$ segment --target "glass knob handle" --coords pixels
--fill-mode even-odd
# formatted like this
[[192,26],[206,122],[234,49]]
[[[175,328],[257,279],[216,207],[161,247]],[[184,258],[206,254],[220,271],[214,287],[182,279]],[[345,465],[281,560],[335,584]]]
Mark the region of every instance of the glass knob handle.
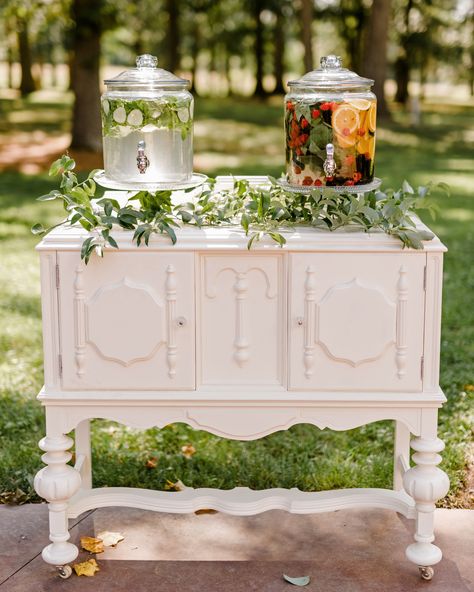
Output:
[[136,58],[136,62],[137,68],[141,69],[144,68],[156,68],[157,66],[157,61],[158,63],[157,57],[154,56],[149,54],[142,54]]
[[176,320],[176,325],[179,327],[184,327],[186,324],[186,319],[183,317],[178,317]]

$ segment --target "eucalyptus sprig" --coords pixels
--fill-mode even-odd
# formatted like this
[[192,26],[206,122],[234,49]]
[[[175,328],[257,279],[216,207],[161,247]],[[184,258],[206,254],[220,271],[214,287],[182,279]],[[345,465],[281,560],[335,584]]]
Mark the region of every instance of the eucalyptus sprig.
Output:
[[[325,229],[333,231],[346,226],[365,231],[379,230],[399,238],[405,247],[423,249],[423,240],[430,240],[434,236],[431,232],[417,227],[412,214],[424,208],[435,214],[436,208],[429,196],[434,184],[414,188],[405,180],[400,190],[372,191],[361,194],[338,193],[326,188],[315,188],[308,194],[296,194],[281,187],[274,178],[269,177],[269,186],[255,188],[247,179],[236,179],[231,189],[217,189],[212,178],[199,195],[184,203],[172,204],[172,191],[139,191],[129,198],[127,204],[123,206],[115,199],[103,196],[103,192],[96,187],[93,177],[97,171],[92,171],[81,183],[73,171],[76,162],[66,154],[53,163],[49,175],[61,177],[60,189],[39,197],[40,201],[61,200],[67,213],[66,217],[56,225],[46,229],[37,223],[32,229],[33,234],[44,234],[61,225],[70,226],[79,224],[90,233],[82,244],[81,257],[87,263],[94,251],[101,257],[106,247],[119,248],[112,234],[114,227],[134,231],[133,242],[148,245],[152,234],[165,234],[175,243],[177,239],[175,229],[184,225],[205,226],[240,225],[248,237],[248,249],[267,235],[282,247],[287,241],[281,231],[300,226]],[[436,187],[448,192],[447,186],[440,182]]]

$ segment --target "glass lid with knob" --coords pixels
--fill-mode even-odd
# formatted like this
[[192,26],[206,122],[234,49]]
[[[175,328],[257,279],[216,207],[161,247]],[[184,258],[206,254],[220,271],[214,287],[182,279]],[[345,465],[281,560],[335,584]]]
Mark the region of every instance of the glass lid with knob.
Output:
[[101,107],[105,177],[113,182],[136,184],[177,183],[189,182],[193,175],[193,98],[188,89],[191,83],[157,66],[158,62],[157,57],[146,54],[137,57],[136,61],[137,67],[126,70],[113,78],[105,80],[107,88],[101,99]]
[[342,66],[341,58],[334,55],[322,57],[319,68],[306,74],[299,79],[288,83],[290,90],[285,98],[286,177],[289,184],[297,186],[337,186],[368,185],[374,180],[376,116],[376,98],[370,89],[375,81],[363,77]]

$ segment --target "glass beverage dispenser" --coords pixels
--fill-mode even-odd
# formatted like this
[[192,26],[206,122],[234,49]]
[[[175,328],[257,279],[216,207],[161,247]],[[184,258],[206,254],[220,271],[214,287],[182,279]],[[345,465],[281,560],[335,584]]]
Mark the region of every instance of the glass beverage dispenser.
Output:
[[374,81],[360,76],[349,70],[342,67],[341,59],[333,55],[321,58],[321,67],[294,81],[289,82],[290,91],[285,97],[286,172],[288,183],[298,186],[322,186],[363,185],[372,182],[374,175],[375,140],[376,124],[376,98],[370,89]]
[[157,58],[146,54],[138,57],[136,61],[137,67],[123,72],[114,78],[105,81],[107,88],[101,99],[101,107],[105,174],[109,180],[125,183],[155,183],[160,182],[177,183],[189,181],[193,173],[193,98],[188,89],[191,83],[161,68],[157,68]]

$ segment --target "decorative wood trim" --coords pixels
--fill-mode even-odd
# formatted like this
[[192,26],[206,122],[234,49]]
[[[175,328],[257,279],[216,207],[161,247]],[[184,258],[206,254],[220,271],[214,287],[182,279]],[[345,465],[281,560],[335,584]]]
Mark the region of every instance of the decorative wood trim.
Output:
[[407,364],[407,329],[406,324],[408,296],[408,289],[407,270],[404,264],[399,269],[399,279],[397,285],[397,304],[396,337],[396,356],[397,375],[400,380],[405,376]]
[[85,324],[85,294],[83,272],[85,270],[81,262],[76,268],[74,284],[74,309],[75,331],[75,351],[76,375],[80,380],[85,373],[85,351],[86,347]]
[[381,358],[386,352],[396,341],[392,338],[385,343],[378,354],[368,357],[357,359],[356,360],[335,355],[321,338],[319,330],[320,324],[319,320],[321,312],[320,309],[323,304],[330,299],[331,295],[340,290],[348,290],[355,286],[379,294],[390,309],[394,310],[395,316],[395,304],[378,288],[366,285],[355,276],[351,281],[342,283],[331,287],[325,294],[321,300],[315,305],[316,311],[316,328],[317,328],[315,340],[324,351],[327,356],[337,362],[344,363],[356,368],[363,364],[375,361]]
[[[208,271],[209,256],[204,259],[205,294],[208,299],[215,299],[217,295],[217,280],[222,273],[226,272],[230,272],[234,274],[235,280],[233,287],[235,295],[235,322],[234,353],[233,357],[238,366],[242,368],[249,359],[250,354],[249,349],[250,343],[246,336],[246,308],[245,303],[248,296],[248,275],[252,272],[257,272],[261,274],[265,280],[266,284],[265,295],[267,299],[273,299],[277,297],[278,293],[278,288],[273,292],[271,281],[264,269],[256,266],[254,261],[251,259],[251,265],[246,264],[248,261],[242,260],[242,266],[228,266],[220,268],[213,279],[211,284]],[[222,253],[217,256],[222,258]],[[277,263],[280,264],[280,256]]]
[[427,256],[425,315],[424,356],[423,381],[423,390],[430,392],[435,392],[439,387],[440,332],[442,292],[442,271],[443,265],[442,254],[430,253]]
[[126,276],[119,281],[103,286],[96,290],[92,297],[84,300],[84,330],[85,342],[91,346],[102,359],[117,363],[124,367],[129,367],[138,362],[148,361],[153,358],[158,350],[165,341],[164,337],[158,340],[154,346],[148,354],[144,356],[140,356],[125,360],[116,356],[111,356],[104,353],[96,342],[94,342],[90,334],[90,306],[96,301],[105,293],[114,290],[123,286],[145,292],[149,295],[160,311],[162,317],[163,304],[150,286],[139,284],[131,280]]
[[44,359],[44,373],[45,385],[48,387],[59,388],[60,382],[60,373],[59,362],[60,348],[58,315],[58,292],[56,288],[56,267],[57,257],[55,252],[43,252],[40,257],[41,290],[42,294],[41,304],[42,308],[43,345]]
[[168,334],[167,343],[167,353],[168,375],[172,380],[176,376],[177,354],[177,349],[175,331],[176,306],[177,292],[177,284],[175,267],[171,264],[166,269],[167,280],[166,281],[167,322],[167,330]]
[[315,310],[316,290],[315,269],[313,265],[306,268],[306,278],[304,286],[304,292],[305,296],[304,303],[304,357],[305,376],[308,380],[313,374],[315,335],[317,335],[317,330],[315,327]]
[[248,287],[247,274],[242,272],[236,272],[236,280],[234,285],[236,309],[235,340],[234,338],[234,359],[241,368],[249,358],[249,343],[245,336],[245,331],[244,327],[245,319],[245,301],[247,297]]
[[167,425],[178,422],[227,438],[245,441],[255,440],[275,432],[286,430],[295,425],[304,423],[313,425],[321,430],[327,428],[338,431],[352,429],[378,421],[387,420],[394,420],[402,422],[412,434],[420,435],[422,415],[420,406],[371,406],[370,403],[358,406],[346,401],[346,405],[329,404],[319,406],[309,405],[278,406],[267,403],[245,403],[202,405],[189,403],[185,405],[175,405],[172,400],[159,406],[152,403],[130,401],[122,405],[114,404],[84,404],[68,402],[66,414],[60,405],[48,409],[48,414],[52,414],[57,418],[59,430],[71,431],[83,420],[97,418],[118,422],[135,428],[146,429],[153,427],[163,428]]
[[317,492],[303,492],[295,488],[289,489],[279,488],[255,491],[245,487],[238,487],[231,490],[222,490],[207,488],[186,488],[179,492],[169,492],[119,487],[93,489],[89,491],[79,491],[71,500],[68,509],[68,518],[74,518],[86,511],[95,508],[121,506],[137,508],[155,511],[175,513],[191,513],[203,509],[212,509],[229,514],[241,516],[253,515],[273,509],[278,509],[298,514],[318,513],[353,508],[381,508],[393,510],[412,520],[415,516],[413,500],[403,491],[396,492],[391,490],[371,488],[359,488]]

